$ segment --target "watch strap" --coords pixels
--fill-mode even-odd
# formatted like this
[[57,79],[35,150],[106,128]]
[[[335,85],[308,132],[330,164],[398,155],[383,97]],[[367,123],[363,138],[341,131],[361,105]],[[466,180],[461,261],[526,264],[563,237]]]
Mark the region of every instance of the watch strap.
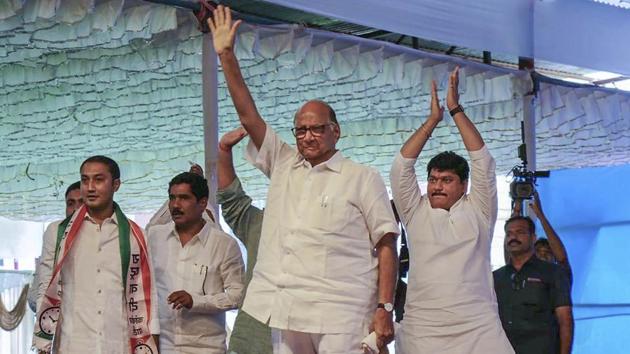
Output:
[[456,114],[461,112],[462,113],[464,112],[463,107],[460,105],[456,106],[456,107],[449,111],[449,113],[452,117]]
[[393,304],[391,303],[378,303],[377,306],[377,308],[381,308],[385,310],[385,311],[390,313],[393,312],[394,308]]

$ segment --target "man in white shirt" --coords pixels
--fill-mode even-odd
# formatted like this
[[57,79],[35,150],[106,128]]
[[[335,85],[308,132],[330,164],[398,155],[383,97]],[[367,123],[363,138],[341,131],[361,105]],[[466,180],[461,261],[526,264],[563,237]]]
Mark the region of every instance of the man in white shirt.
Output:
[[409,279],[402,330],[398,332],[396,352],[406,354],[429,353],[514,354],[513,350],[503,330],[499,319],[490,263],[490,245],[497,214],[497,200],[495,164],[480,135],[459,104],[458,85],[458,67],[450,75],[447,97],[447,105],[472,161],[471,194],[467,194],[469,167],[464,158],[452,152],[442,152],[432,159],[427,166],[428,178],[427,194],[421,194],[414,168],[415,162],[435,127],[442,120],[443,110],[438,100],[436,82],[432,83],[431,113],[428,119],[405,143],[396,157],[390,174],[393,197],[397,209],[406,226],[410,256]]
[[[37,304],[46,289],[52,273],[52,266],[56,241],[56,234],[48,231],[55,229],[64,220],[60,220],[49,224],[44,234],[42,242],[42,250],[36,266],[36,270],[28,292],[28,303],[32,311],[36,313]],[[68,186],[65,193],[65,214],[66,218],[70,217],[74,211],[83,205],[80,189],[80,180]],[[44,260],[44,256],[49,257]]]
[[48,268],[53,270],[45,292],[40,299],[33,343],[37,349],[48,352],[52,350],[51,343],[54,337],[55,352],[66,354],[100,353],[105,354],[128,354],[144,350],[156,352],[159,329],[156,306],[151,306],[151,300],[156,297],[144,236],[136,224],[127,219],[113,199],[114,194],[121,184],[119,167],[114,160],[104,156],[93,156],[84,161],[80,168],[81,178],[81,196],[85,204],[60,224],[48,229],[44,237],[56,240],[55,247],[42,257]]
[[230,10],[219,5],[209,23],[213,36],[213,44],[220,59],[228,88],[241,122],[251,139],[248,148],[248,158],[270,178],[270,183],[257,261],[242,310],[271,327],[275,353],[364,353],[360,342],[372,330],[376,332],[378,346],[383,348],[393,337],[393,321],[392,317],[397,258],[395,241],[398,231],[385,186],[377,171],[346,159],[335,147],[341,133],[333,108],[321,101],[308,101],[295,115],[293,132],[296,138],[297,150],[283,142],[270,126],[261,118],[242,76],[233,48],[235,34],[240,21],[232,24]]
[[169,184],[169,208],[173,222],[163,225],[155,225],[150,229],[148,238],[156,276],[161,333],[160,344],[161,353],[184,353],[225,354],[226,348],[225,311],[237,308],[241,301],[244,285],[244,266],[239,246],[235,239],[223,232],[213,223],[205,220],[202,216],[207,205],[209,192],[206,179],[194,173],[184,172],[173,178]]

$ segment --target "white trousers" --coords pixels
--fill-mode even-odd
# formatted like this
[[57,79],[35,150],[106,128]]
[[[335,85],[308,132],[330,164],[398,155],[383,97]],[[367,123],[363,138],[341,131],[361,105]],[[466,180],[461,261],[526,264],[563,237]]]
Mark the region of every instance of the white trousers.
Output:
[[361,340],[368,334],[327,334],[309,333],[286,330],[272,329],[272,342],[274,354],[362,354],[364,353],[361,347]]

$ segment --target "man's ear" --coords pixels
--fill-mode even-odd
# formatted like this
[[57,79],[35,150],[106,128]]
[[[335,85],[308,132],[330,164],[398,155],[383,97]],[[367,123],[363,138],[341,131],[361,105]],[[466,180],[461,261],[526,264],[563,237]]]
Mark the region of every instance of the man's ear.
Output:
[[335,141],[337,142],[340,138],[341,132],[340,128],[338,124],[333,124],[333,131],[335,135],[336,139]]
[[203,197],[198,200],[198,204],[203,206],[203,207],[205,211],[208,201],[208,197]]
[[114,192],[117,192],[120,187],[121,183],[120,179],[115,179],[113,182],[113,188]]

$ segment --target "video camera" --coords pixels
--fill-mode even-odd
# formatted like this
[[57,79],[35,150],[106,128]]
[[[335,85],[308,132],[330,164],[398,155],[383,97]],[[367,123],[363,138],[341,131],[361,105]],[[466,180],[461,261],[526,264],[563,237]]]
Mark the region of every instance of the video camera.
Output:
[[522,143],[518,148],[518,155],[523,164],[513,167],[510,172],[513,176],[513,180],[510,184],[510,194],[512,199],[515,200],[531,199],[534,195],[536,179],[540,177],[546,178],[550,176],[550,171],[532,171],[528,170],[527,165],[526,144]]

